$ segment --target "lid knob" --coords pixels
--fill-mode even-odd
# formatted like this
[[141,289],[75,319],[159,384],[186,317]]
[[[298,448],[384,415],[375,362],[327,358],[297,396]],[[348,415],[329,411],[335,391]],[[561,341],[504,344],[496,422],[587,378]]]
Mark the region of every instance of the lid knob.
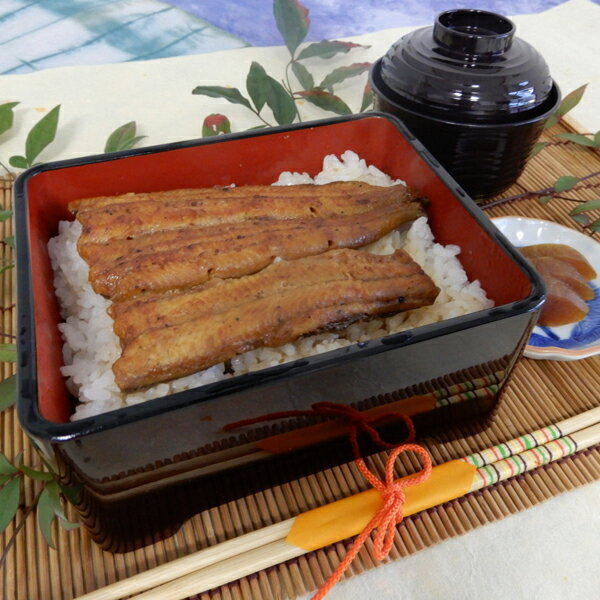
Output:
[[485,11],[473,9],[457,9],[443,12],[437,16],[433,29],[433,37],[441,46],[440,51],[446,50],[451,54],[481,54],[490,55],[503,53],[510,48],[515,30],[515,25],[507,18],[497,14]]

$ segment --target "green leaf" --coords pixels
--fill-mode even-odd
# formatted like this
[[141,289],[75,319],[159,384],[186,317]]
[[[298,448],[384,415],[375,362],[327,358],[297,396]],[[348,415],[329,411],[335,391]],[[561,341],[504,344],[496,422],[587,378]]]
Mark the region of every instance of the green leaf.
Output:
[[581,224],[585,227],[589,226],[591,220],[588,215],[584,214],[581,214],[577,215],[573,215],[573,219],[577,222]]
[[21,482],[20,478],[13,478],[0,489],[0,533],[2,533],[15,516],[19,507],[20,500]]
[[240,104],[252,110],[251,105],[247,98],[244,97],[237,88],[233,88],[218,86],[197,86],[192,92],[192,94],[199,95],[203,95],[215,98],[223,98],[234,104]]
[[307,35],[310,24],[310,20],[308,14],[308,10],[297,0],[274,0],[273,5],[273,10],[277,28],[281,34],[288,49],[293,56],[298,47]]
[[355,48],[369,48],[370,46],[358,44],[350,42],[346,42],[335,40],[324,40],[319,42],[313,43],[305,47],[298,55],[297,60],[301,60],[309,58],[316,57],[327,59],[331,58],[337,54],[342,53],[346,53]]
[[372,63],[368,62],[361,63],[354,63],[350,65],[336,68],[324,78],[319,87],[327,90],[333,93],[333,86],[349,78],[357,76],[369,70]]
[[556,112],[557,117],[562,117],[579,104],[583,96],[588,84],[584,84],[571,92],[564,97],[559,107]]
[[589,147],[595,147],[594,140],[590,138],[580,134],[572,133],[563,133],[561,134],[557,134],[556,137],[570,141],[577,144]]
[[12,263],[11,263],[0,267],[0,274],[4,273],[4,272],[14,268],[16,266]]
[[538,201],[542,204],[546,204],[550,202],[552,199],[552,197],[548,195],[544,195],[544,196],[539,197]]
[[63,520],[68,521],[68,520],[64,512],[60,498],[60,487],[57,481],[50,481],[45,488],[48,492],[48,496],[50,504],[55,515]]
[[588,226],[592,229],[592,230],[596,232],[600,232],[600,219],[597,219]]
[[9,246],[14,249],[16,248],[15,237],[11,235],[12,236],[6,236],[3,241]]
[[560,192],[568,190],[574,187],[578,183],[579,179],[573,176],[562,176],[557,179],[554,184],[554,192]]
[[257,62],[253,61],[249,70],[246,81],[246,86],[248,93],[258,112],[260,112],[264,106],[266,101],[268,86],[268,76],[264,68]]
[[314,79],[312,75],[304,65],[296,61],[292,61],[291,66],[292,70],[297,79],[304,90],[308,90],[314,88]]
[[[59,520],[60,525],[66,529],[74,529],[80,526],[78,523],[73,523],[69,521],[65,514],[61,500],[60,494],[62,489],[60,485],[56,480],[48,482],[45,489],[48,491],[48,500],[53,512]],[[72,486],[71,488],[67,488],[70,495],[66,497],[73,497],[76,492],[80,487]]]
[[20,155],[14,155],[9,158],[9,164],[14,167],[16,168],[25,169],[29,166],[25,157]]
[[14,120],[14,115],[13,111],[14,107],[18,105],[18,102],[11,102],[0,105],[0,135],[12,128]]
[[539,142],[534,145],[529,157],[529,158],[533,158],[536,155],[550,143],[548,142]]
[[304,98],[309,102],[323,109],[342,115],[351,114],[352,112],[350,108],[337,96],[323,90],[315,89],[298,93],[298,95]]
[[268,79],[267,97],[266,102],[272,111],[277,123],[281,125],[293,123],[297,115],[297,110],[296,105],[293,99],[279,82],[267,75]]
[[136,130],[137,126],[135,121],[131,121],[114,130],[109,136],[104,147],[104,152],[107,153],[131,149],[146,136],[136,136]]
[[0,362],[16,362],[17,357],[16,350],[16,345],[12,343],[0,343]]
[[559,119],[575,107],[581,100],[588,84],[584,84],[584,85],[571,92],[564,97],[560,105],[553,115],[552,114],[544,125],[544,129],[548,129],[557,123]]
[[25,148],[25,157],[29,166],[32,166],[35,160],[38,156],[55,138],[58,124],[60,109],[60,105],[57,105],[33,126],[26,139]]
[[5,475],[11,475],[18,472],[18,470],[7,458],[1,451],[0,453],[0,474]]
[[40,481],[53,481],[53,476],[50,472],[36,470],[32,468],[25,465],[21,465],[18,469],[32,479]]
[[598,130],[595,134],[593,140],[595,148],[596,147],[600,147],[600,130]]
[[80,500],[81,492],[83,488],[81,484],[77,484],[65,485],[59,484],[62,492],[66,499],[73,504],[77,504]]
[[231,132],[231,127],[229,119],[225,116],[217,113],[213,113],[205,118],[203,123],[202,132],[203,137],[210,137]]
[[0,210],[0,222],[3,222],[9,219],[12,215],[13,214],[12,211],[8,210]]
[[575,207],[570,211],[570,215],[575,215],[593,210],[600,209],[600,199],[594,199],[581,204]]
[[543,127],[543,129],[549,129],[555,125],[557,124],[559,118],[556,113],[554,113],[548,117]]
[[50,499],[48,488],[46,487],[41,493],[38,501],[37,510],[37,519],[38,525],[47,543],[50,547],[55,548],[52,535],[52,522],[54,521],[55,515]]
[[59,525],[66,530],[72,530],[77,529],[80,527],[80,523],[68,521],[69,520],[59,519],[58,521]]
[[363,93],[362,101],[360,109],[360,112],[363,112],[373,105],[374,99],[374,93],[372,88],[370,82],[366,83]]
[[0,412],[6,409],[15,404],[16,400],[16,377],[17,376],[13,375],[5,379],[0,382]]

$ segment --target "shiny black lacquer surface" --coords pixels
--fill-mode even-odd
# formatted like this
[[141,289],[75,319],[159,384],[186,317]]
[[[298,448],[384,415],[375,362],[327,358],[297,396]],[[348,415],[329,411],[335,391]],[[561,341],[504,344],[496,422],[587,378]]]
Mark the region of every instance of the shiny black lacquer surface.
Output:
[[399,116],[473,198],[486,198],[499,194],[515,182],[519,176],[548,116],[559,106],[560,94],[540,53],[528,43],[515,36],[515,25],[503,16],[479,10],[459,9],[440,13],[433,26],[416,30],[397,41],[372,69],[371,81],[376,97],[376,108]]
[[[259,417],[283,410],[306,410],[315,402],[326,400],[351,405],[362,411],[391,406],[388,418],[399,412],[412,414],[420,437],[439,430],[448,433],[484,427],[499,405],[502,394],[533,327],[545,295],[541,279],[397,118],[379,113],[345,117],[272,129],[141,149],[38,166],[21,176],[15,185],[18,277],[19,355],[18,416],[23,427],[56,466],[62,481],[81,490],[74,503],[91,537],[107,551],[129,551],[173,533],[191,514],[353,459],[347,435],[310,438],[313,421],[302,418],[278,420],[227,432],[224,427],[234,421]],[[309,171],[309,159],[321,153],[337,153],[351,147],[404,180],[429,198],[428,217],[441,242],[461,244],[463,264],[471,262],[479,278],[496,271],[488,283],[499,296],[494,307],[378,339],[366,341],[73,422],[49,420],[40,409],[50,396],[58,403],[62,396],[42,378],[54,372],[41,358],[61,349],[44,344],[44,334],[58,325],[58,311],[43,320],[41,308],[55,302],[43,232],[31,224],[48,220],[49,206],[63,206],[66,189],[92,179],[95,193],[105,193],[108,180],[131,190],[133,174],[139,171],[144,187],[154,168],[160,185],[179,163],[183,164],[177,186],[189,186],[202,161],[226,174],[243,162],[248,181],[278,157]],[[383,438],[395,444],[405,439],[402,422],[392,420],[381,423]],[[378,449],[361,437],[361,450],[365,455]],[[282,443],[292,429],[303,444]],[[47,267],[47,286],[33,287]]]

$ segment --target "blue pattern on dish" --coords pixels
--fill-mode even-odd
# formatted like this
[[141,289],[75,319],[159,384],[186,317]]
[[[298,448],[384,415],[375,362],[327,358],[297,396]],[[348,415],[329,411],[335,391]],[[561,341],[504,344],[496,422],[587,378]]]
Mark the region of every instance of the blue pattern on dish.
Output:
[[568,336],[562,336],[557,332],[557,328],[541,327],[536,327],[533,332],[528,343],[530,346],[541,347],[556,347],[566,349],[574,349],[584,347],[590,344],[597,343],[600,336],[600,289],[592,284],[595,294],[594,299],[588,301],[589,311],[587,316],[581,321],[573,326]]

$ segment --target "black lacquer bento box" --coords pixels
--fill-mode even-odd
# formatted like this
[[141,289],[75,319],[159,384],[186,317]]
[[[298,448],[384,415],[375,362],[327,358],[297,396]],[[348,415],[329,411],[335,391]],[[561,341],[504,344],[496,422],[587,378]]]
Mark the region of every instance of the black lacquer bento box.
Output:
[[[75,504],[92,537],[108,551],[127,551],[173,533],[189,517],[201,510],[352,459],[344,425],[317,424],[309,418],[287,419],[253,425],[239,431],[224,433],[220,414],[246,419],[291,408],[304,409],[321,400],[352,405],[378,421],[389,440],[404,438],[403,425],[391,415],[400,412],[412,415],[420,434],[461,425],[484,427],[498,406],[504,388],[528,338],[544,299],[544,287],[535,273],[467,195],[394,116],[373,113],[153,147],[40,165],[24,173],[15,183],[18,292],[18,413],[23,428],[54,464],[66,484],[78,484]],[[402,179],[429,199],[428,216],[437,241],[461,246],[460,259],[470,279],[477,279],[495,304],[493,308],[250,373],[82,420],[70,422],[75,400],[69,393],[60,370],[63,360],[58,308],[47,245],[62,219],[72,219],[67,202],[84,197],[232,184],[270,184],[282,171],[319,172],[325,154],[341,154],[349,148],[392,177]],[[364,441],[364,452],[377,450]]]

